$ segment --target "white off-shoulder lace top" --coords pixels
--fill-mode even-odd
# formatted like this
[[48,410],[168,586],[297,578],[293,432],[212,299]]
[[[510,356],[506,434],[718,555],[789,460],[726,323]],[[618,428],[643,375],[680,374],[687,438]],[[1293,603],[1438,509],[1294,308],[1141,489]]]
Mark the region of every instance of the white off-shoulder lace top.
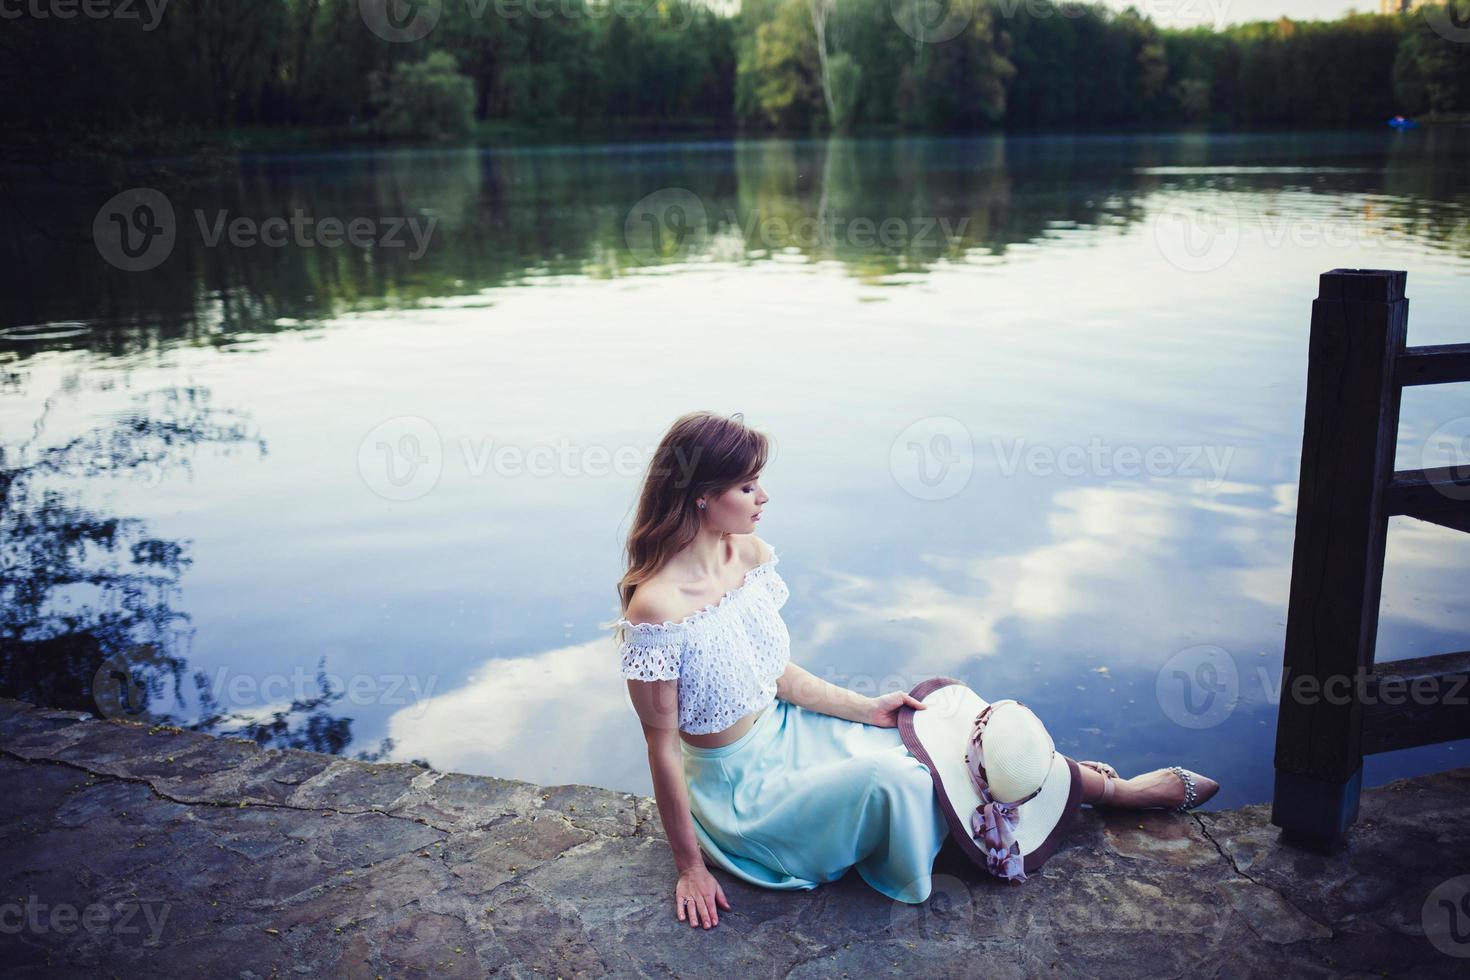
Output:
[[779,612],[790,594],[775,567],[780,559],[772,547],[772,557],[752,568],[740,585],[726,593],[721,600],[678,621],[635,623],[619,618],[626,640],[621,644],[622,676],[641,681],[678,679],[679,727],[688,734],[707,734],[725,730],[746,714],[762,708],[775,699],[776,685],[789,661],[790,636]]

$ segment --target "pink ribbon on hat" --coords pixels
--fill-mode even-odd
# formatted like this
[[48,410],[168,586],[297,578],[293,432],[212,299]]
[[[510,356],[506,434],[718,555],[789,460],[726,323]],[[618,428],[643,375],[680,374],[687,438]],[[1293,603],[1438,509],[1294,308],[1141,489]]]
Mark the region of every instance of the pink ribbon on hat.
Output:
[[1018,883],[1027,880],[1024,870],[1024,860],[1014,836],[1019,819],[1016,809],[1020,804],[1009,804],[994,800],[990,793],[980,751],[981,739],[991,711],[996,705],[992,703],[986,706],[976,717],[972,726],[965,758],[971,781],[982,802],[970,816],[971,834],[985,853],[988,869],[992,874]]

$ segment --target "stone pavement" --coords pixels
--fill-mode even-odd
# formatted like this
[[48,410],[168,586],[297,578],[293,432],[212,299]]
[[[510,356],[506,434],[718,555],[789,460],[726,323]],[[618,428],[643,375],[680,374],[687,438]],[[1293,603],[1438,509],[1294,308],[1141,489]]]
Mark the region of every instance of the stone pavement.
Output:
[[713,929],[693,929],[673,917],[673,863],[652,799],[589,786],[552,786],[348,759],[38,708],[0,698],[0,791],[9,811],[0,827],[0,962],[7,977],[479,977],[687,976],[691,977],[1044,976],[1131,977],[1466,977],[1470,971],[1470,768],[1402,781],[1364,792],[1360,818],[1345,848],[1329,856],[1282,845],[1266,805],[1189,815],[1085,809],[1065,844],[1042,871],[1018,886],[976,873],[948,844],[936,864],[934,895],[920,906],[891,902],[853,873],[813,891],[777,892],[749,886],[714,870],[733,906]]

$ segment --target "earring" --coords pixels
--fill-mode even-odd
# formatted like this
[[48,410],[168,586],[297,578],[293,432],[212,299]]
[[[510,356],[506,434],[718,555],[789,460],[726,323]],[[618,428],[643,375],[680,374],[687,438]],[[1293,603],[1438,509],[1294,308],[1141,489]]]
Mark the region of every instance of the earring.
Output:
[[697,507],[702,510],[706,509],[706,506],[704,502],[698,502]]

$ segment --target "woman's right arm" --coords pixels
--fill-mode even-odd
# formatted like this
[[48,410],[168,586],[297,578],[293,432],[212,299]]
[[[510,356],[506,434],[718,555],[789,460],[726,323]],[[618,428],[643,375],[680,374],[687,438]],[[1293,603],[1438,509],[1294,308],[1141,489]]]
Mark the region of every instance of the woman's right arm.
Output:
[[678,743],[677,680],[644,681],[629,679],[627,683],[632,701],[642,723],[656,801],[665,835],[673,852],[678,878],[675,898],[677,919],[685,920],[686,899],[690,926],[703,924],[705,928],[718,924],[717,904],[728,910],[730,905],[719,884],[707,869],[695,834],[683,769],[682,751]]

